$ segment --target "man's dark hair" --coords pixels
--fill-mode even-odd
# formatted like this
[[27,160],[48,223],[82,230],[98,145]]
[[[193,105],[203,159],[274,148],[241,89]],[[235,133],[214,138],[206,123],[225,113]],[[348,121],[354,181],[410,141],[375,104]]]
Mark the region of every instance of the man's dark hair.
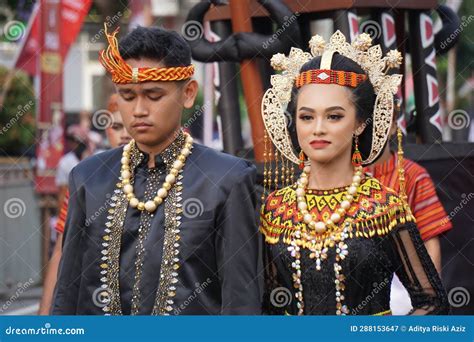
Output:
[[161,62],[165,67],[182,66],[187,66],[191,64],[191,50],[187,42],[177,32],[155,27],[148,28],[139,26],[122,38],[119,43],[119,53],[124,60],[131,59],[140,59],[145,58],[155,60]]

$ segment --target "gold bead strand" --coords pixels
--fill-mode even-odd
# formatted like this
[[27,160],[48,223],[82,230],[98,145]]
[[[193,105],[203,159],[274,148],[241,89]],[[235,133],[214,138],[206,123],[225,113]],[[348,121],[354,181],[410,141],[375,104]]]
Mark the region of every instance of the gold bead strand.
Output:
[[275,165],[275,170],[274,175],[275,173],[274,182],[275,190],[278,189],[279,171],[278,172],[279,166],[278,158],[279,158],[278,154],[278,150],[276,149],[274,153],[275,159],[274,157]]
[[285,158],[282,153],[280,156],[281,158],[281,182],[282,188],[286,186],[285,179],[286,170],[285,163]]
[[263,157],[264,161],[263,180],[263,190],[261,198],[262,203],[264,203],[266,197],[267,191],[267,159],[268,147],[267,145],[268,141],[268,137],[266,129],[264,129],[264,150]]
[[295,167],[292,162],[290,162],[291,166],[290,173],[290,181],[292,185],[295,181]]

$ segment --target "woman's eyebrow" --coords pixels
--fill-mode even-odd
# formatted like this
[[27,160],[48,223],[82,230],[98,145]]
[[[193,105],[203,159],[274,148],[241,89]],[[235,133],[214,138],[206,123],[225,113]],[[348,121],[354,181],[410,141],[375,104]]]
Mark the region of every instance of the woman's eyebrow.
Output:
[[341,110],[345,111],[345,109],[343,107],[339,106],[332,106],[327,108],[326,108],[325,112],[326,110],[326,112],[334,110]]
[[[345,111],[345,109],[343,107],[339,106],[332,106],[325,109],[325,112],[327,112],[335,110],[340,110]],[[311,108],[307,107],[301,107],[300,106],[299,111],[307,111],[311,113],[315,113],[315,110]]]
[[315,113],[315,110],[311,108],[307,107],[301,107],[297,110],[302,111],[300,110],[307,111],[313,113]]

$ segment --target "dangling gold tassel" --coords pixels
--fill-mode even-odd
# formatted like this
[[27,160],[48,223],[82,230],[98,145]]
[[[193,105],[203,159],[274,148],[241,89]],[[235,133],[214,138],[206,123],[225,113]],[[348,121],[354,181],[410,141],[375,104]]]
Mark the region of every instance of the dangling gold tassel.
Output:
[[285,181],[285,176],[286,172],[285,165],[285,158],[282,153],[280,156],[281,158],[281,186],[282,188],[286,186]]
[[295,166],[290,162],[291,163],[290,176],[290,183],[292,186],[295,181]]
[[267,157],[268,157],[268,161],[267,178],[267,193],[273,192],[272,191],[272,181],[273,161],[273,146],[270,140],[269,147]]
[[279,173],[278,168],[279,170],[278,160],[279,156],[278,155],[278,151],[276,148],[274,152],[275,169],[274,174],[275,174],[274,181],[274,186],[275,190],[278,189]]
[[399,195],[405,207],[405,209],[411,216],[412,214],[411,209],[408,203],[408,197],[406,193],[405,182],[405,171],[403,166],[404,158],[404,153],[402,144],[403,140],[403,135],[400,127],[397,128],[398,150],[397,152],[398,156],[398,163],[399,185]]
[[268,141],[268,137],[266,129],[264,129],[264,151],[263,155],[264,161],[263,180],[263,190],[261,198],[263,204],[265,200],[267,195],[267,171],[268,173],[267,166],[268,168],[267,161],[268,146],[267,145]]
[[290,161],[288,160],[286,160],[286,186],[287,186],[291,185],[290,180]]

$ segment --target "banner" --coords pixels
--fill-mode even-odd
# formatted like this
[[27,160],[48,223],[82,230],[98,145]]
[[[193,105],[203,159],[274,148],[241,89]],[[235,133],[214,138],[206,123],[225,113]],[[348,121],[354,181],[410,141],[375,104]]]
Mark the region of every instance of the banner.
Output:
[[[64,61],[71,46],[76,39],[80,31],[83,21],[89,10],[93,0],[64,0],[57,2],[61,4],[60,9],[61,16],[60,19],[60,25],[62,32],[59,38],[61,42],[61,59]],[[40,36],[39,27],[40,23],[39,10],[44,0],[41,0],[34,8],[29,21],[26,33],[21,44],[20,51],[15,64],[15,68],[23,70],[33,76],[37,76],[37,67],[38,65],[36,57],[40,47]]]
[[[39,43],[39,55],[37,50],[32,58],[37,63],[30,63],[28,59],[26,64],[30,70],[32,64],[36,65],[34,73],[39,75],[39,103],[37,115],[37,121],[38,143],[36,153],[37,159],[36,178],[35,183],[37,193],[56,193],[56,187],[54,181],[55,170],[64,151],[64,124],[63,101],[63,69],[65,57],[78,34],[85,16],[88,12],[91,4],[90,0],[86,1],[68,0],[59,1],[55,0],[42,0],[39,11],[34,12],[37,14],[33,21],[31,33],[29,37],[31,44],[26,43],[25,48]],[[29,50],[25,49],[25,57],[29,54]]]

